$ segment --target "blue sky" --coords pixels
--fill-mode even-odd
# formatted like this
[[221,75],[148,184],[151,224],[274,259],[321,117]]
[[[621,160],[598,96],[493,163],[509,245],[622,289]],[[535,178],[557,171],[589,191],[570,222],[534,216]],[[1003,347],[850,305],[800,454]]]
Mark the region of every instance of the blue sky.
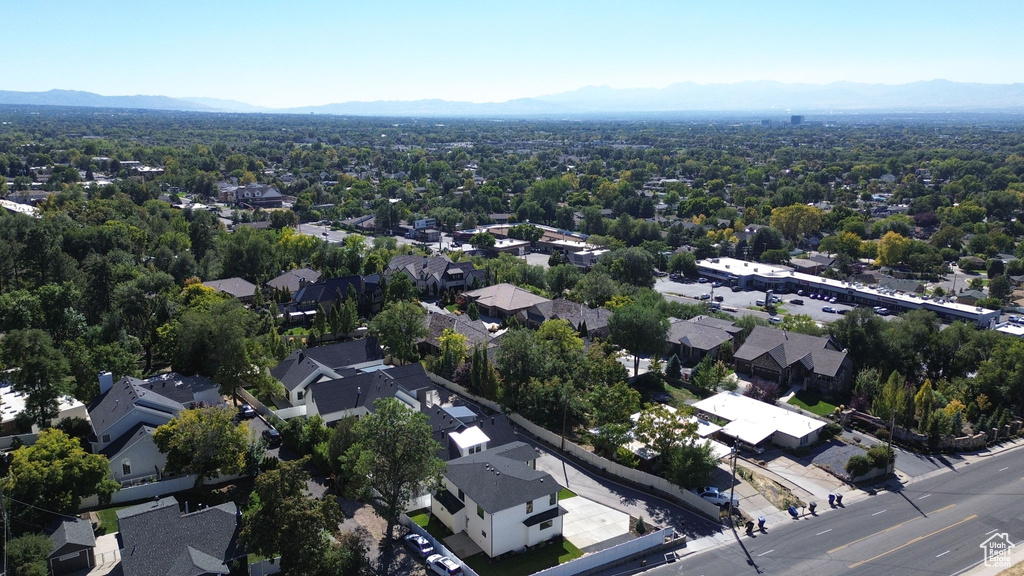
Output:
[[606,85],[618,88],[663,87],[676,82],[727,83],[754,80],[823,83],[842,80],[891,84],[942,78],[957,81],[996,83],[1024,82],[1019,26],[1024,19],[1024,1],[1006,1],[769,1],[517,0],[513,2],[420,0],[294,0],[286,2],[251,0],[60,2],[44,0],[6,0],[3,4],[5,42],[0,57],[0,90],[77,89],[108,95],[152,94],[225,98],[271,107],[301,106],[360,100],[411,100],[425,98],[490,102],[562,92],[586,86]]

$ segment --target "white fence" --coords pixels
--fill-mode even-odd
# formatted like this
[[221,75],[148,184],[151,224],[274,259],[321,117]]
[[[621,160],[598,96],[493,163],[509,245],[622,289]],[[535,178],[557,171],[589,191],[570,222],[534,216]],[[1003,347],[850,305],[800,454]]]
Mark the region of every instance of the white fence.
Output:
[[[195,475],[188,475],[163,480],[155,482],[122,488],[114,493],[111,498],[111,505],[116,505],[166,496],[192,488],[195,483]],[[99,504],[98,496],[93,495],[82,499],[79,509],[97,508]]]
[[592,570],[612,565],[624,559],[640,554],[669,542],[676,542],[674,529],[666,528],[658,531],[597,552],[585,555],[572,561],[537,572],[533,576],[574,576]]
[[404,512],[399,519],[400,524],[409,528],[411,532],[421,535],[429,541],[433,547],[435,552],[449,558],[461,566],[464,572],[465,576],[478,576],[478,574],[473,570],[460,558],[452,552],[422,527],[411,520]]
[[280,556],[272,560],[262,560],[249,566],[249,576],[268,576],[279,573],[281,572],[280,563]]
[[[609,476],[620,479],[661,492],[681,502],[689,508],[716,522],[719,520],[719,507],[680,487],[660,477],[616,463],[601,457],[565,439],[563,450],[577,459]],[[537,438],[555,448],[562,446],[563,441],[560,436],[534,424],[517,414],[510,414],[510,420]],[[500,412],[501,408],[495,402],[475,396],[456,384],[432,373],[428,373],[433,383],[472,399],[478,403]]]
[[31,434],[12,435],[0,437],[0,450],[8,450],[12,448],[16,438],[21,441],[21,445],[30,446],[34,444],[38,439],[38,434]]

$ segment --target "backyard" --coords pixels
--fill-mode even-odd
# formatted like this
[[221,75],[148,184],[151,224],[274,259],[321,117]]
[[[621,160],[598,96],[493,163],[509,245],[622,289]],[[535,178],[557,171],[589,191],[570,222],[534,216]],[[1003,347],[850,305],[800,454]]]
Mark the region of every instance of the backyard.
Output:
[[787,402],[813,414],[824,417],[834,413],[836,406],[824,401],[821,396],[815,393],[806,391],[799,391]]
[[550,543],[504,560],[494,561],[481,552],[463,560],[481,576],[526,576],[580,557],[583,553],[567,540],[561,538],[561,542]]

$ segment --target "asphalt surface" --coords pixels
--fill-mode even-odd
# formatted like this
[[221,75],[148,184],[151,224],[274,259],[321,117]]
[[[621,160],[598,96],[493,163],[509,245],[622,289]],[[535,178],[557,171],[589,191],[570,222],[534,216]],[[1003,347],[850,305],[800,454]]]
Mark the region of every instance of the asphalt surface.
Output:
[[673,563],[650,568],[646,573],[720,575],[752,574],[877,575],[957,575],[983,562],[982,543],[997,533],[1007,533],[1011,542],[1020,542],[1024,536],[1024,448],[1018,448],[990,456],[964,461],[950,470],[936,471],[906,486],[892,482],[893,488],[840,509],[828,509],[774,526],[768,526],[766,532],[749,536],[741,531],[731,541]]
[[[665,295],[667,299],[693,304],[701,302],[700,296],[706,294],[713,298],[721,296],[723,310],[734,315],[754,315],[766,319],[771,315],[757,308],[756,301],[765,299],[766,293],[762,291],[748,290],[733,292],[730,286],[714,287],[712,283],[701,283],[689,280],[681,281],[672,280],[668,277],[656,278],[654,289]],[[849,310],[853,307],[840,303],[831,304],[820,300],[812,300],[806,295],[801,296],[794,294],[780,294],[781,303],[777,304],[777,315],[794,314],[803,314],[822,324],[838,320],[841,316],[837,313],[826,312],[821,309],[827,305],[837,310]],[[793,304],[791,300],[802,300],[804,304]],[[735,311],[729,310],[734,307]]]

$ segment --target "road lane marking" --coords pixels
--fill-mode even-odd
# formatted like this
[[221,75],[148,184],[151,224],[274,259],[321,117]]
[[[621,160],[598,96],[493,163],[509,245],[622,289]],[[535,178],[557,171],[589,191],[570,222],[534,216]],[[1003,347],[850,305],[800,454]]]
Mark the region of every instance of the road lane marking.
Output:
[[[831,554],[878,535],[880,535],[893,530],[921,518],[921,515],[888,528],[853,541],[849,543],[832,549],[827,552],[827,554]],[[951,504],[936,510],[930,513],[932,515],[947,510],[956,506],[956,504]]]
[[919,500],[927,498],[931,496],[932,494],[928,493],[930,494],[927,494],[918,498]]
[[924,536],[920,536],[913,539],[898,547],[875,556],[869,559],[858,562],[849,566],[850,570],[878,559],[935,535],[979,517],[975,514],[957,522],[942,528]]
[[821,535],[832,531],[832,529],[828,529],[826,530],[818,533],[815,535]]
[[998,470],[1000,472],[1008,470],[1009,466],[1002,468]]
[[998,529],[994,529],[990,531],[985,533],[985,535],[988,535],[993,533],[997,531],[998,531]]
[[951,551],[949,550],[946,551],[937,555],[936,558],[943,556],[946,554],[947,554]]
[[884,508],[883,510],[872,514],[872,516],[876,516],[882,513],[886,512],[886,510]]
[[774,550],[774,549],[767,551],[761,554],[758,554],[758,557],[760,557],[768,554],[775,551]]

